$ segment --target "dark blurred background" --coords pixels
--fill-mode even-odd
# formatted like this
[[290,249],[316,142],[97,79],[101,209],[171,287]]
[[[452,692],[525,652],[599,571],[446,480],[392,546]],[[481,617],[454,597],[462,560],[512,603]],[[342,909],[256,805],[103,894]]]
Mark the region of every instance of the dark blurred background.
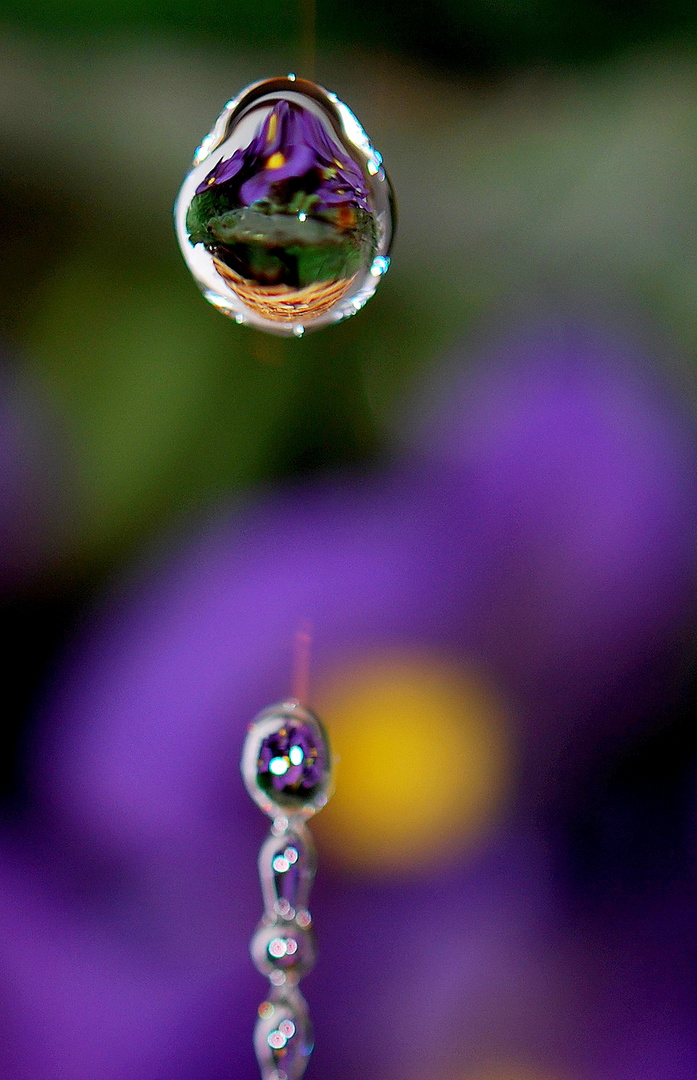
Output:
[[[583,956],[604,956],[636,990],[614,1037],[566,1011],[549,1045],[541,1034],[526,1056],[508,1047],[461,1072],[444,1058],[443,1080],[557,1080],[602,1077],[671,1080],[694,1076],[696,1001],[682,938],[659,943],[690,909],[697,823],[693,582],[697,559],[690,514],[697,407],[694,359],[697,342],[697,8],[686,0],[624,4],[605,0],[431,0],[429,4],[358,0],[317,1],[316,78],[352,106],[386,161],[401,213],[392,269],[367,309],[346,324],[291,342],[237,328],[204,303],[176,248],[170,210],[194,149],[230,96],[254,79],[301,69],[303,10],[281,0],[152,0],[5,0],[0,17],[0,386],[1,595],[4,708],[0,781],[8,829],[20,829],[37,814],[36,747],[73,722],[57,688],[70,679],[95,610],[120,610],[125,583],[148,581],[182,544],[220,519],[236,521],[257,500],[332,476],[350,492],[414,455],[430,460],[452,388],[471,376],[479,422],[464,470],[469,477],[503,455],[515,400],[543,431],[573,429],[580,460],[596,454],[595,417],[611,429],[593,490],[567,523],[576,562],[561,567],[552,489],[539,536],[514,567],[505,554],[540,455],[559,461],[557,443],[510,439],[510,469],[486,491],[511,513],[482,560],[492,569],[492,621],[466,650],[492,678],[508,707],[509,738],[547,794],[530,794],[512,766],[489,762],[492,789],[508,788],[509,826],[535,836],[549,856],[557,912],[565,911],[563,967],[594,985]],[[371,685],[391,686],[405,718],[436,679],[434,695],[464,693],[441,669],[419,680],[398,656],[364,682],[366,698],[346,707],[348,739],[363,726],[372,759],[390,768],[389,700]],[[535,326],[567,325],[589,419],[575,421],[576,375],[562,388],[540,368]],[[404,824],[394,832],[395,865],[410,878],[453,806],[423,830],[396,787],[384,811]],[[567,651],[535,667],[549,600],[534,584],[551,568],[570,577],[556,601],[572,622]],[[631,493],[650,539],[624,581],[622,543],[602,545],[608,510]],[[357,895],[353,911],[379,903],[382,851],[362,845],[346,826],[347,860],[334,872],[374,882],[375,893]],[[616,931],[649,893],[658,931],[637,917],[636,937],[656,940],[655,956],[610,958]],[[656,1032],[655,1056],[630,1062],[634,1027],[642,1027],[643,991],[662,1017],[683,1009],[685,1022]],[[645,489],[644,443],[659,447],[665,434],[673,464]],[[622,597],[654,576],[632,613],[641,632],[623,634]],[[511,394],[485,382],[513,341]],[[324,829],[325,845],[361,810],[355,798]],[[75,1062],[62,1073],[47,1050],[49,1065],[27,1068],[27,1077],[83,1076]],[[347,701],[346,672],[326,690],[327,715]],[[113,1077],[160,1077],[159,1065],[120,1065]],[[474,482],[465,516],[491,523]],[[636,437],[626,470],[613,473],[613,450]],[[358,1055],[354,1066],[381,1080],[391,1068]],[[525,997],[524,965],[545,966],[532,945],[515,971]],[[579,482],[575,464],[561,465],[559,496]],[[563,1050],[586,1039],[595,1048],[567,1062]],[[585,567],[598,565],[597,593],[585,594]],[[669,532],[661,498],[679,489]],[[472,820],[485,820],[498,797],[488,792]],[[681,1002],[661,998],[661,986],[678,983]],[[407,1077],[429,1075],[424,1050]],[[604,348],[618,382],[604,386]],[[607,674],[615,645],[621,654],[615,681]],[[603,667],[596,695],[578,696]],[[372,744],[371,718],[389,734]],[[543,1006],[528,1024],[543,1032]],[[471,1021],[485,1047],[488,1025]],[[624,1050],[601,1055],[602,1038]],[[513,640],[532,643],[513,660]],[[413,742],[419,719],[399,733]],[[479,710],[493,726],[498,706]],[[15,1059],[3,1076],[24,1076]],[[608,469],[617,488],[600,491]],[[549,715],[535,735],[535,711]],[[675,894],[679,916],[663,910]],[[597,649],[589,662],[581,639]],[[559,685],[544,682],[554,666]]]

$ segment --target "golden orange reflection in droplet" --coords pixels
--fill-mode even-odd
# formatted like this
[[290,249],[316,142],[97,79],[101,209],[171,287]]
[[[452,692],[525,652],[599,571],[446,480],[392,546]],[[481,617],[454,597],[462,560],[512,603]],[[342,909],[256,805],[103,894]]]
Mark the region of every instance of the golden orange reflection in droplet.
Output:
[[481,837],[489,828],[508,790],[510,779],[509,740],[500,702],[482,678],[439,656],[409,652],[398,654],[393,652],[355,662],[319,681],[315,696],[318,711],[327,724],[336,761],[336,792],[316,823],[318,836],[328,856],[351,867],[378,873],[415,870],[448,858],[448,854]]

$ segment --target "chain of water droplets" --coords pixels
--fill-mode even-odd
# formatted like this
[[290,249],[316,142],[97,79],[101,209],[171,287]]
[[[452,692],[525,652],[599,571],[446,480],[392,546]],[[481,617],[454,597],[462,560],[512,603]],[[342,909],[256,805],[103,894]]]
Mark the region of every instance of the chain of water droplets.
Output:
[[327,802],[331,778],[330,754],[326,733],[316,715],[296,701],[287,701],[264,710],[249,726],[242,762],[242,772],[249,794],[272,819],[271,833],[261,847],[258,866],[265,912],[251,941],[251,955],[258,970],[269,979],[270,991],[266,1000],[260,1005],[254,1035],[254,1045],[263,1080],[301,1080],[314,1045],[308,1006],[297,984],[312,967],[316,958],[316,945],[308,901],[317,861],[313,841],[305,822]]

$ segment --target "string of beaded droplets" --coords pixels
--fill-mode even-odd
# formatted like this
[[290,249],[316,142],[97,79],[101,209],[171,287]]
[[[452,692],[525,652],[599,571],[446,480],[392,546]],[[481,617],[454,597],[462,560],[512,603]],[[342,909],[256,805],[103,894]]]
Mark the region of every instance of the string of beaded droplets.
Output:
[[242,758],[242,775],[251,797],[272,819],[271,832],[259,851],[259,871],[265,912],[251,941],[251,955],[258,970],[269,978],[271,992],[259,1008],[254,1035],[254,1045],[263,1080],[301,1080],[314,1045],[308,1007],[297,985],[315,962],[316,950],[308,899],[316,868],[315,847],[305,822],[328,801],[331,778],[330,750],[326,733],[319,719],[298,701],[290,700],[267,708],[249,726]]

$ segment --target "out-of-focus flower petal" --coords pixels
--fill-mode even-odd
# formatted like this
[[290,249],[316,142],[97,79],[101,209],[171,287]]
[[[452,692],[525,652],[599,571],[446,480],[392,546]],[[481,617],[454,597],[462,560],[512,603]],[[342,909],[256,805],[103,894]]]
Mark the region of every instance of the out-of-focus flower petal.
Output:
[[472,357],[456,353],[457,370],[468,369],[469,375],[449,377],[423,433],[421,449],[438,471],[457,470],[465,500],[474,492],[486,508],[481,524],[499,549],[490,579],[491,618],[481,647],[497,664],[517,702],[523,707],[528,730],[539,735],[525,768],[532,786],[548,795],[580,753],[592,750],[601,731],[606,739],[649,713],[660,700],[661,666],[682,636],[693,605],[696,567],[694,537],[697,532],[697,448],[694,420],[658,373],[649,344],[569,320],[558,319],[501,336]]
[[[263,705],[288,695],[293,634],[304,619],[314,624],[316,670],[334,670],[344,658],[391,646],[430,649],[479,665],[511,692],[518,708],[519,787],[542,804],[579,745],[601,744],[617,725],[631,726],[642,695],[661,685],[649,658],[678,634],[695,568],[695,443],[693,427],[633,351],[569,328],[562,336],[525,337],[497,350],[474,382],[442,403],[419,462],[366,479],[306,485],[210,530],[104,611],[100,625],[84,631],[62,683],[48,700],[33,783],[45,827],[61,857],[73,847],[70,878],[99,858],[119,871],[100,891],[88,880],[88,919],[76,891],[54,890],[44,862],[43,891],[10,882],[4,914],[8,933],[0,963],[14,1044],[20,1051],[33,1018],[40,1026],[26,1080],[87,1076],[88,1060],[104,1080],[187,1080],[249,1074],[254,979],[243,942],[259,914],[254,851],[265,827],[238,777],[238,761],[247,723]],[[531,839],[521,824],[502,828],[469,864],[459,856],[436,872],[413,865],[400,883],[357,882],[325,867],[311,905],[323,942],[323,963],[306,981],[318,1031],[317,1066],[341,1080],[363,1075],[389,1080],[474,1065],[485,1056],[540,1061],[581,1076],[585,1063],[603,1080],[614,1054],[601,1041],[661,1012],[636,995],[648,953],[614,950],[626,967],[597,989],[607,966],[601,949],[580,948],[578,926],[555,905],[555,879],[544,836]],[[46,896],[63,896],[61,918],[46,917]],[[674,1003],[668,987],[652,981],[657,1002]],[[425,763],[448,779],[448,757]],[[657,1080],[675,1080],[653,1053]]]
[[31,838],[24,838],[25,855],[19,856],[4,844],[0,851],[0,912],[4,929],[0,939],[0,1066],[8,1059],[17,1070],[1,1073],[10,1080],[45,1080],[60,1076],[88,1080],[98,1074],[102,1080],[193,1080],[197,1075],[222,1080],[232,1071],[243,1080],[255,1080],[257,1073],[249,1040],[240,1036],[248,1014],[255,1006],[255,978],[247,973],[245,908],[230,902],[230,890],[239,889],[239,870],[250,894],[255,880],[241,864],[231,875],[226,851],[209,847],[203,859],[154,857],[150,867],[100,862],[99,851],[76,858],[54,841],[50,848],[33,849]]

